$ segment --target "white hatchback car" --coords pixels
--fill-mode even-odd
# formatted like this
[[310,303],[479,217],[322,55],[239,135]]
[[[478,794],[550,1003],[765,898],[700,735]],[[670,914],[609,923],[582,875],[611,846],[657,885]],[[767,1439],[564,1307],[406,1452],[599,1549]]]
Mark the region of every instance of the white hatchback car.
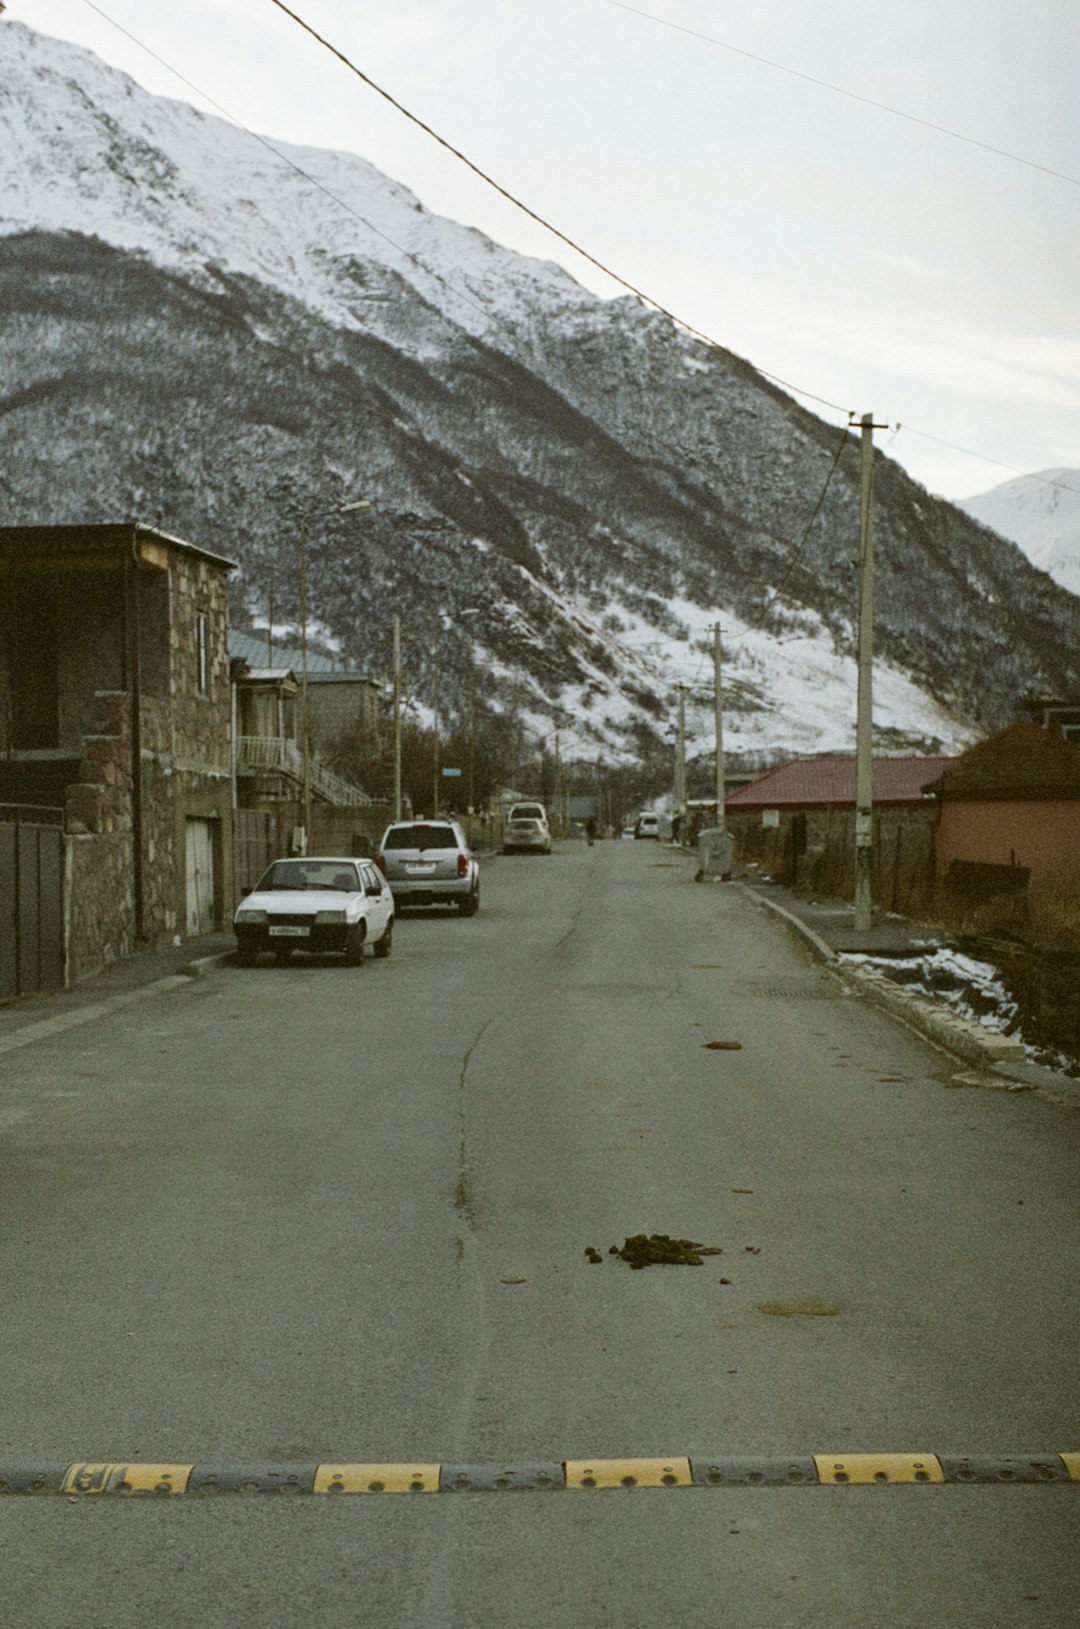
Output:
[[389,888],[372,861],[350,857],[307,857],[276,860],[238,907],[234,919],[240,965],[253,966],[260,952],[271,951],[280,963],[287,961],[295,950],[343,953],[348,964],[360,965],[366,945],[370,943],[376,956],[385,957],[390,954],[393,928],[393,898]]

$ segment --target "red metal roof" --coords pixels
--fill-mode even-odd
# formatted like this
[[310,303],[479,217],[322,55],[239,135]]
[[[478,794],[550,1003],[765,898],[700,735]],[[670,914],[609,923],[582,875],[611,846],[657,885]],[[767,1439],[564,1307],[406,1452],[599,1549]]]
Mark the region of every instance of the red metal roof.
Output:
[[[855,805],[856,762],[853,755],[791,760],[777,767],[762,777],[728,796],[724,804],[727,809],[843,804]],[[873,760],[873,798],[875,803],[900,803],[921,801],[924,786],[957,761],[952,757],[895,757],[875,756]]]

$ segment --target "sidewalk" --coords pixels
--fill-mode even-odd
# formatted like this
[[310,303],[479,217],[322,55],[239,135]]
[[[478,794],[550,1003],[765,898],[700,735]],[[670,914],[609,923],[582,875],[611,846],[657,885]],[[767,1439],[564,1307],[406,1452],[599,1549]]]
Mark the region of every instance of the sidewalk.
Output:
[[807,899],[788,887],[764,879],[754,870],[742,867],[736,871],[735,880],[764,900],[773,902],[795,917],[833,953],[855,953],[886,956],[906,956],[936,949],[949,944],[948,937],[923,924],[874,908],[872,926],[864,932],[855,932],[853,903],[835,900],[820,901]]
[[150,994],[174,988],[214,966],[235,950],[235,936],[230,930],[185,940],[181,945],[142,951],[113,963],[100,972],[70,988],[47,995],[29,997],[0,1004],[0,1053],[87,1021]]

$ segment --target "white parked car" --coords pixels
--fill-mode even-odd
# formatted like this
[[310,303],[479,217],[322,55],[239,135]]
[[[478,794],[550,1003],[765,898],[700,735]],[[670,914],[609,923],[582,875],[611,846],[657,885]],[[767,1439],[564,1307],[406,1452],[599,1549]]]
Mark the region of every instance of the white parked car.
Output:
[[250,894],[241,901],[233,919],[241,965],[253,966],[260,952],[271,951],[280,962],[287,961],[295,950],[343,953],[348,964],[359,965],[369,944],[378,958],[390,955],[393,926],[393,896],[373,862],[352,857],[308,857],[275,860]]
[[545,808],[539,802],[524,802],[512,806],[507,815],[504,827],[503,854],[530,851],[551,855],[551,835]]
[[634,828],[634,836],[638,839],[654,839],[659,840],[660,832],[659,817],[654,813],[644,812],[639,815]]

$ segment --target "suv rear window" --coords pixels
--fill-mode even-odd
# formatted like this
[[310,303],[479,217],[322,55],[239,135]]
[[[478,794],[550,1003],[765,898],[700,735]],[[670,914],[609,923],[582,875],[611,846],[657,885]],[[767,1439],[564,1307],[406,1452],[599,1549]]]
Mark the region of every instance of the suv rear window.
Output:
[[451,849],[459,846],[456,834],[452,826],[432,823],[392,827],[386,833],[382,846],[384,850],[397,849]]
[[534,804],[521,804],[513,807],[510,813],[510,818],[514,820],[525,818],[540,820],[544,820],[544,811],[541,805]]

